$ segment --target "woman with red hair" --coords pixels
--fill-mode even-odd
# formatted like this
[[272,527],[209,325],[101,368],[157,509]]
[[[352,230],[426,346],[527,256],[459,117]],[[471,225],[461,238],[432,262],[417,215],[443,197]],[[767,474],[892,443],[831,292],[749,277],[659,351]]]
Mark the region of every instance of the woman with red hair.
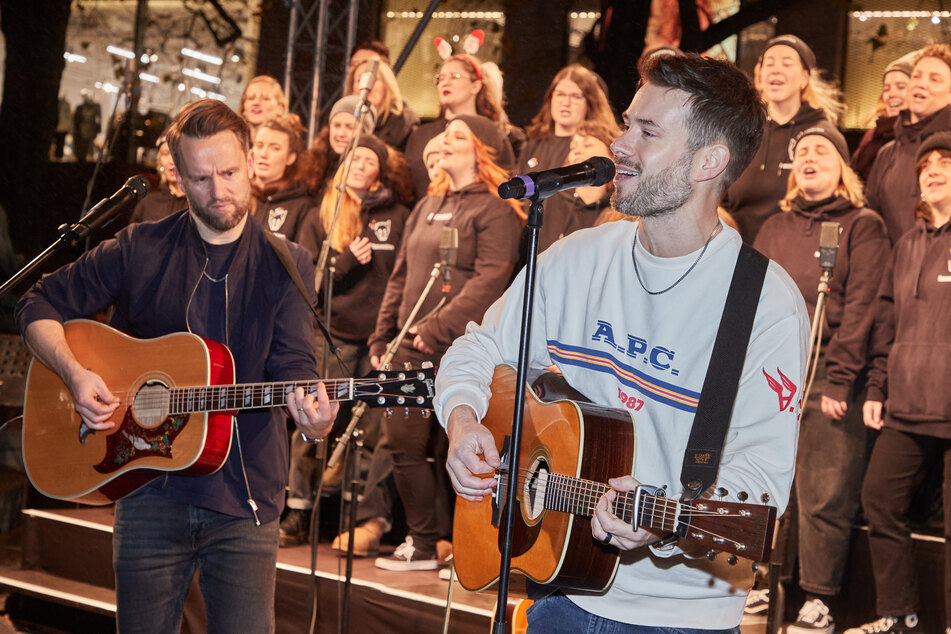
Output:
[[[517,259],[517,244],[522,222],[520,206],[497,196],[497,185],[510,176],[496,161],[506,141],[493,122],[478,115],[459,115],[448,123],[439,161],[440,171],[407,221],[403,241],[383,299],[374,334],[369,339],[371,362],[376,367],[388,344],[399,332],[424,290],[434,265],[440,261],[440,242],[445,229],[458,231],[458,248],[451,274],[451,287],[442,294],[434,290],[424,298],[419,315],[397,353],[394,364],[436,362],[471,321],[480,321],[487,307],[503,294]],[[384,421],[384,430],[392,456],[395,485],[404,506],[409,533],[392,556],[377,559],[377,566],[389,570],[422,570],[438,568],[436,542],[448,534],[448,488],[437,487],[437,477],[427,458],[427,449],[434,439],[446,440],[434,418],[412,411],[395,413]],[[388,509],[361,508],[358,517],[372,520],[377,532],[388,524]],[[445,303],[437,307],[444,295]]]

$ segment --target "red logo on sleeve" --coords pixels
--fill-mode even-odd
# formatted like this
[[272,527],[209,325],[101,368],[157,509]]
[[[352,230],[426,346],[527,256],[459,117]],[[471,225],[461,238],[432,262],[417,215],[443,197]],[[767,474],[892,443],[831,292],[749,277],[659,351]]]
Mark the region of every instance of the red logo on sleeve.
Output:
[[797,386],[786,376],[782,372],[778,367],[777,370],[780,380],[773,378],[764,368],[762,371],[770,388],[777,393],[779,404],[779,411],[784,411],[788,409],[791,413],[795,410],[790,405],[797,391]]

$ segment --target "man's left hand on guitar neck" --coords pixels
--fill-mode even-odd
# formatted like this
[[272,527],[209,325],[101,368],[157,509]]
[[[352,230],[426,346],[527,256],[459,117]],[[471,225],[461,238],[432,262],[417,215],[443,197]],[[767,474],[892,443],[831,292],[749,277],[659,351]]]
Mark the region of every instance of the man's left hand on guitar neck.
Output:
[[305,395],[303,387],[297,387],[295,391],[288,394],[286,409],[288,414],[294,421],[299,430],[309,439],[322,439],[329,433],[339,409],[339,402],[330,402],[324,383],[320,383],[318,386],[317,399],[310,392]]
[[625,551],[634,549],[660,541],[661,537],[644,529],[634,530],[631,524],[615,516],[612,511],[618,492],[626,492],[633,491],[639,484],[631,475],[607,480],[611,488],[599,500],[592,518],[592,534],[595,539]]

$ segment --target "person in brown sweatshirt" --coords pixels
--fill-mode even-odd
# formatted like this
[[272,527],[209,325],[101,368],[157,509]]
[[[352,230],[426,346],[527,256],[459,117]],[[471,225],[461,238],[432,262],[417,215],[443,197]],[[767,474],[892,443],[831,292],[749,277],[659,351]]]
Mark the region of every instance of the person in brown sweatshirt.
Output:
[[[457,260],[451,271],[451,287],[440,294],[437,286],[428,294],[395,359],[394,363],[437,361],[471,321],[480,321],[486,309],[503,293],[517,259],[517,245],[522,222],[518,206],[497,197],[497,185],[510,176],[493,158],[502,155],[508,143],[492,121],[477,115],[458,115],[447,125],[439,165],[442,171],[410,216],[405,229],[403,242],[385,292],[374,332],[369,339],[371,361],[374,365],[403,325],[424,290],[434,265],[440,261],[440,241],[444,228],[458,229]],[[440,490],[432,467],[427,461],[427,449],[439,429],[434,419],[413,411],[399,412],[384,420],[384,429],[392,454],[396,487],[405,510],[409,534],[391,557],[377,559],[377,566],[390,570],[421,570],[437,568],[436,543],[446,532],[438,520],[440,505],[445,506],[449,490]],[[435,312],[442,295],[447,300]]]
[[908,109],[901,112],[895,126],[895,139],[882,147],[877,154],[867,181],[868,206],[880,213],[885,221],[893,245],[916,222],[913,212],[920,193],[915,171],[918,151],[924,141],[935,132],[951,129],[951,47],[945,44],[933,44],[924,48],[914,65],[907,93]]
[[782,211],[765,220],[753,246],[782,266],[790,274],[803,295],[811,315],[816,309],[821,271],[818,258],[822,222],[838,223],[838,249],[823,323],[822,350],[808,402],[803,404],[798,447],[795,487],[798,503],[800,585],[807,595],[796,621],[787,628],[789,634],[833,634],[835,621],[830,613],[831,600],[840,590],[846,565],[852,526],[860,497],[860,484],[865,467],[865,430],[861,413],[864,380],[865,346],[871,322],[871,308],[881,277],[881,260],[890,247],[883,220],[872,210],[865,208],[861,182],[848,163],[848,149],[844,138],[834,126],[826,122],[797,134],[787,194],[778,205]]
[[[915,226],[897,241],[884,274],[878,297],[869,348],[870,363],[868,396],[863,409],[865,425],[881,431],[874,446],[862,490],[862,503],[869,526],[869,542],[876,589],[876,613],[882,618],[854,632],[919,632],[917,611],[920,605],[908,513],[911,497],[931,463],[944,460],[944,549],[946,562],[951,559],[951,471],[951,392],[947,387],[951,351],[951,227],[951,132],[938,132],[927,139],[917,153],[916,174],[922,197],[915,210]],[[945,592],[946,626],[951,627],[951,592]],[[945,565],[945,588],[951,588],[951,566]]]

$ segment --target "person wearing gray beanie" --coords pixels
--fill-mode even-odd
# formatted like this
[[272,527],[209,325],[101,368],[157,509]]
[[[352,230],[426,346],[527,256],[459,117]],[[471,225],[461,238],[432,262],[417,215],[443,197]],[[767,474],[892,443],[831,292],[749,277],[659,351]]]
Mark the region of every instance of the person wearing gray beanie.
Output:
[[893,61],[886,66],[882,76],[882,91],[879,96],[875,114],[877,118],[873,127],[865,133],[852,157],[852,167],[863,180],[867,182],[876,154],[881,147],[895,138],[895,126],[900,112],[907,107],[906,97],[912,71],[914,58],[919,54],[917,50]]

